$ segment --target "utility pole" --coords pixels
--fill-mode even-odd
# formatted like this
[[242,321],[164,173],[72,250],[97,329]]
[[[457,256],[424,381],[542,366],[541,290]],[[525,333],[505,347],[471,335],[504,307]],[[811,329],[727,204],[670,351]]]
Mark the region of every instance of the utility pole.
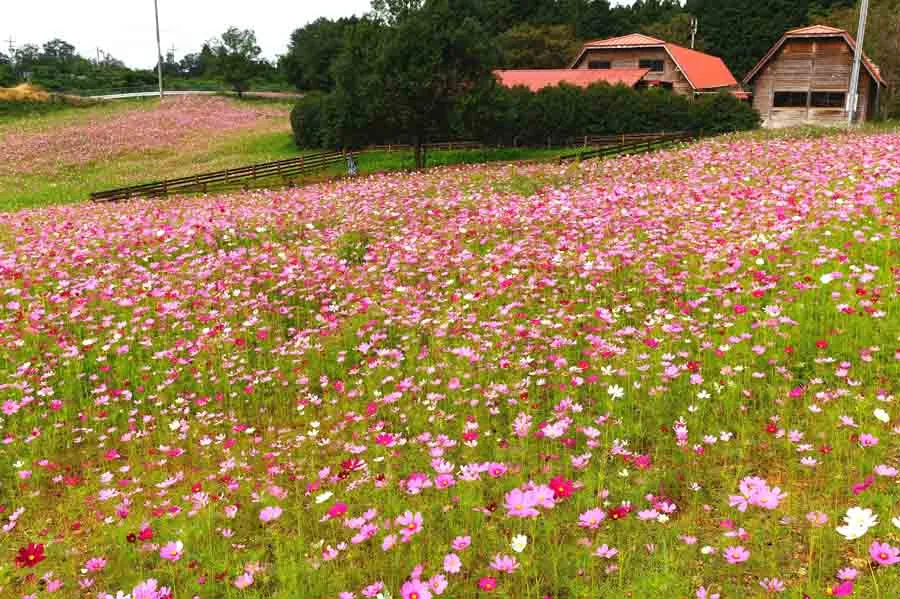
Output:
[[158,11],[158,0],[154,0],[154,4],[156,27],[156,33],[158,57],[158,63],[157,67],[158,73],[159,90],[160,100],[163,100],[164,96],[163,87],[162,62],[163,58],[162,58],[160,37]]
[[869,0],[861,0],[860,14],[854,59],[848,95],[846,105],[848,116],[848,126],[852,126],[858,109],[859,91],[859,82],[861,71],[861,64],[863,57],[863,51],[869,4]]
[[7,41],[8,43],[9,54],[9,58],[11,65],[15,66],[15,41],[11,35],[10,36]]
[[692,17],[691,22],[691,49],[695,49],[695,44],[696,36],[698,32],[699,28],[699,21],[696,17]]

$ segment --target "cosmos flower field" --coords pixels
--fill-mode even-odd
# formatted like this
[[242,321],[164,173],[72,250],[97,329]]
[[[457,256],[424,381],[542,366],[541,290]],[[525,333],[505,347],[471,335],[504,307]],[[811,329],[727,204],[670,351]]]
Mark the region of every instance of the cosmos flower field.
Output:
[[129,109],[111,114],[100,114],[65,125],[35,130],[32,125],[9,126],[0,131],[4,159],[0,163],[0,176],[30,173],[54,174],[66,168],[111,160],[130,152],[151,153],[162,149],[176,147],[183,150],[188,146],[208,143],[210,137],[233,131],[250,128],[280,113],[270,108],[241,105],[225,97],[211,96],[175,96],[162,103],[150,103],[127,105]]
[[900,597],[900,407],[900,133],[788,139],[724,138],[673,151],[586,164],[464,167],[365,178],[296,189],[109,205],[74,205],[0,215],[0,595],[6,597],[179,598],[589,598]]

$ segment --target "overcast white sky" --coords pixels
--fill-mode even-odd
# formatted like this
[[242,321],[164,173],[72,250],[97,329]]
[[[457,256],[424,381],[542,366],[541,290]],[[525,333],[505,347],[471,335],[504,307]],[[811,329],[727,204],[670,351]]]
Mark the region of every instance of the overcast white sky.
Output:
[[[0,0],[0,49],[8,54],[8,38],[13,37],[17,46],[27,43],[40,44],[58,36],[73,44],[79,53],[87,57],[96,56],[97,46],[133,67],[151,68],[156,62],[156,49],[153,0]],[[254,29],[265,57],[272,58],[284,52],[291,32],[300,26],[321,16],[333,18],[355,14],[361,15],[369,10],[371,0],[159,0],[161,40],[164,54],[174,44],[178,59],[186,53],[198,51],[205,40],[218,36],[230,25]]]
[[[156,51],[153,0],[0,0],[0,49],[8,54],[9,38],[13,38],[17,47],[28,43],[39,44],[57,37],[72,43],[82,56],[95,57],[98,47],[132,67],[152,68],[156,62]],[[272,58],[285,52],[291,31],[319,17],[334,18],[356,14],[361,15],[370,9],[370,0],[159,0],[161,40],[164,55],[173,45],[178,60],[186,53],[199,51],[204,41],[219,35],[232,25],[254,29],[265,57]],[[627,4],[630,0],[613,0],[613,4]]]

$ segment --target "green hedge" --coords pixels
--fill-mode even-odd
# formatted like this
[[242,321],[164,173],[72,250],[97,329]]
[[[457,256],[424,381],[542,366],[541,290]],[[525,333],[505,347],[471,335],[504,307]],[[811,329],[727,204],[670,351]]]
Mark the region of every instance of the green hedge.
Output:
[[[536,145],[557,144],[585,135],[596,135],[687,130],[695,130],[713,134],[757,128],[760,121],[758,113],[748,104],[728,93],[712,94],[693,99],[660,89],[637,90],[619,85],[598,84],[583,88],[563,84],[533,92],[523,87],[509,89],[498,85],[470,93],[459,102],[451,120],[442,131],[429,132],[430,141],[465,139],[504,145]],[[382,123],[387,119],[370,105],[363,107],[342,106],[335,94],[312,93],[303,98],[292,111],[291,121],[297,145],[301,147],[355,147],[368,144],[407,143],[412,141],[384,130]]]

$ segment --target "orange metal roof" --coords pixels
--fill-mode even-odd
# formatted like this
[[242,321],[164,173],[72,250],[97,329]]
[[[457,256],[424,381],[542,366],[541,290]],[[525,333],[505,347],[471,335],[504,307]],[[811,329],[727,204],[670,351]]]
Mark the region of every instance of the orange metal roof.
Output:
[[524,86],[534,91],[564,83],[580,87],[586,87],[595,83],[605,82],[613,85],[622,84],[633,87],[648,73],[650,69],[541,69],[539,70],[498,70],[494,71],[501,84],[507,87]]
[[685,76],[693,86],[697,90],[736,86],[738,82],[721,58],[673,44],[669,43],[664,45]]
[[[841,37],[855,53],[856,47],[856,41],[847,31],[824,25],[814,25],[787,31],[750,72],[744,77],[744,83],[749,84],[766,63],[773,57],[788,39],[810,37]],[[869,57],[864,55],[862,62],[873,78],[881,85],[886,85],[879,68]]]
[[666,50],[693,88],[698,91],[737,86],[738,82],[723,61],[717,57],[641,34],[637,33],[624,36],[602,40],[596,40],[584,44],[581,52],[571,66],[575,66],[580,61],[587,50],[602,48],[617,48],[658,47]]

